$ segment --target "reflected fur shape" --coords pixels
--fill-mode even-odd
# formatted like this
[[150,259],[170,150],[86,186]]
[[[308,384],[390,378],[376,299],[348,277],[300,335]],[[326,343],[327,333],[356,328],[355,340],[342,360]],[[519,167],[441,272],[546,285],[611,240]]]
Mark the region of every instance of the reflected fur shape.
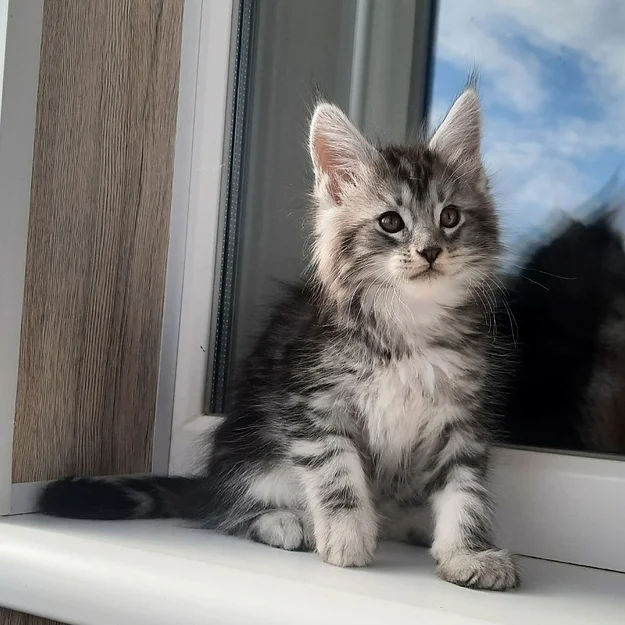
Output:
[[[554,222],[528,256],[519,275],[509,281],[509,307],[511,315],[502,314],[498,326],[518,336],[515,367],[504,423],[508,442],[517,445],[590,452],[625,454],[625,249],[622,236],[614,223],[623,210],[623,200],[618,196],[609,202],[602,202],[581,220],[567,217]],[[511,319],[515,320],[516,328],[506,328]]]

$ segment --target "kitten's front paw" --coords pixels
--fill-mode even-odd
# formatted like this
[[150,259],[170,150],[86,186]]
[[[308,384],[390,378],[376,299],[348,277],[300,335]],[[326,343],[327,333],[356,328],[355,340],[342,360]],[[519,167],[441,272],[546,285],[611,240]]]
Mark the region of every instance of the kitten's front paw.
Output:
[[492,549],[479,552],[454,554],[441,559],[438,563],[438,574],[444,580],[458,585],[477,589],[501,591],[516,587],[519,582],[519,574],[515,563],[510,553],[505,550]]
[[328,520],[317,534],[317,548],[323,560],[329,564],[341,567],[359,567],[371,564],[377,543],[377,526],[372,520],[363,520],[361,515],[349,513],[345,513]]

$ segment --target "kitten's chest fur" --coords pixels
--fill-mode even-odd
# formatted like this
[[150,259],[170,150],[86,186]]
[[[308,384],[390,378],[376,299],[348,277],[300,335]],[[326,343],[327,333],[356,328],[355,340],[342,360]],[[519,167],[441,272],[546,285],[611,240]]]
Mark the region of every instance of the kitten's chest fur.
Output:
[[447,349],[423,346],[414,350],[409,356],[374,367],[370,375],[361,384],[359,390],[359,406],[363,421],[363,436],[374,465],[373,470],[380,479],[390,478],[399,473],[412,472],[431,455],[445,425],[459,416],[456,398],[459,392],[458,379],[465,366],[459,354]]

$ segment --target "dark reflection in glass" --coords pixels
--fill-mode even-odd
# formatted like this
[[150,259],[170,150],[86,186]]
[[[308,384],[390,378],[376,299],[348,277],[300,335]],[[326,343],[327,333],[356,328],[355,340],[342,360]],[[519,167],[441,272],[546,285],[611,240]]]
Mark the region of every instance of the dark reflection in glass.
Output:
[[625,454],[625,252],[620,234],[614,226],[618,213],[605,205],[582,221],[563,218],[530,254],[518,275],[511,279],[506,296],[508,306],[499,308],[499,323],[515,341],[511,394],[505,412],[506,440],[512,444],[574,450]]

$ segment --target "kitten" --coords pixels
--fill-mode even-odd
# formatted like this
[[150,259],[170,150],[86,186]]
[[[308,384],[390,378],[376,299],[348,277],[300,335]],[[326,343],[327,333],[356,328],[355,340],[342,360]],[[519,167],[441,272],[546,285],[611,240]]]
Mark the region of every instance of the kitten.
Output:
[[504,327],[512,317],[516,322],[518,367],[505,414],[505,426],[508,443],[549,448],[610,453],[625,453],[625,254],[622,238],[612,223],[619,207],[609,205],[602,207],[585,222],[567,219],[563,224],[551,230],[548,237],[533,251],[519,275],[510,282],[509,304],[513,317],[502,314],[499,327]]
[[478,287],[496,271],[500,251],[498,222],[480,156],[480,108],[476,91],[469,87],[456,102],[430,141],[377,148],[367,141],[335,105],[320,102],[312,118],[309,143],[314,171],[314,255],[311,279],[279,306],[252,354],[244,363],[233,408],[214,433],[204,478],[67,479],[46,487],[40,506],[48,514],[86,518],[186,517],[223,532],[243,536],[286,550],[316,550],[330,564],[345,567],[370,565],[379,538],[430,545],[441,577],[451,583],[500,591],[517,585],[517,572],[510,554],[493,546],[487,468],[490,447],[488,393],[492,380],[488,335]]

